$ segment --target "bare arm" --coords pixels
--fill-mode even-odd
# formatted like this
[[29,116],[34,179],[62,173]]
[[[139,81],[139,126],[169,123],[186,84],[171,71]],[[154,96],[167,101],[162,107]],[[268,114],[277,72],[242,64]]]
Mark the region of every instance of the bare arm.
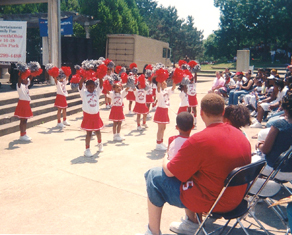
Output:
[[277,135],[278,135],[279,131],[278,129],[272,126],[264,142],[263,143],[259,143],[258,148],[265,154],[269,153],[271,150],[273,146]]
[[176,83],[173,82],[172,87],[172,91],[174,91],[176,87]]
[[251,87],[253,83],[253,80],[250,79],[247,85],[248,86],[241,86],[241,89],[245,90],[249,90]]
[[174,177],[174,175],[168,170],[167,165],[170,160],[168,158],[168,154],[164,154],[166,155],[164,156],[162,166],[165,173],[168,177]]
[[161,83],[159,81],[157,84],[157,92],[160,92],[161,90]]
[[83,84],[85,80],[86,79],[82,77],[79,83],[79,90],[81,90],[83,86]]
[[101,90],[103,87],[103,79],[101,77],[99,80],[99,86]]
[[197,73],[194,74],[194,80],[196,84],[197,82]]

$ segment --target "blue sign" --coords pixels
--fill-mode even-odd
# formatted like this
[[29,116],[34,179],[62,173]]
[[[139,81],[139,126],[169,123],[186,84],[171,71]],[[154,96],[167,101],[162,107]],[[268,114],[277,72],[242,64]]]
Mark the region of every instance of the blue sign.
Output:
[[[61,19],[61,35],[73,35],[73,18],[71,15],[70,17]],[[39,19],[40,35],[42,37],[47,37],[48,35],[48,20],[46,19]]]

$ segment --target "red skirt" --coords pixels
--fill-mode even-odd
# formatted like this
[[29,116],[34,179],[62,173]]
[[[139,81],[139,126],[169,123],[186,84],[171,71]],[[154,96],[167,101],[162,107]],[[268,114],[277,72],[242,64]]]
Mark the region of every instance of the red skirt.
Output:
[[146,103],[150,103],[150,104],[154,102],[153,97],[152,95],[146,95]]
[[149,113],[149,110],[145,103],[140,103],[136,102],[135,105],[134,109],[133,110],[134,113],[139,114],[145,114]]
[[190,107],[196,107],[198,105],[197,96],[196,95],[192,96],[188,95],[189,108]]
[[103,128],[103,123],[100,117],[99,112],[96,114],[89,114],[85,112],[83,112],[83,120],[81,124],[81,128],[84,130],[89,131],[95,131],[99,130]]
[[123,111],[123,106],[112,106],[109,117],[109,120],[114,121],[124,121],[125,119],[125,117]]
[[153,88],[152,93],[152,94],[155,98],[156,94],[156,88]]
[[33,115],[30,105],[30,101],[23,100],[19,100],[17,106],[15,110],[14,116],[17,116],[19,118],[28,119],[32,117],[33,117]]
[[128,94],[126,95],[126,99],[130,101],[135,101],[135,96],[133,91],[128,91]]
[[177,113],[178,114],[182,112],[187,112],[188,110],[187,111],[188,107],[189,106],[181,106],[183,107],[179,107],[179,109]]
[[66,97],[62,95],[58,94],[57,94],[54,106],[60,108],[62,108],[63,109],[68,107],[66,99]]
[[169,124],[167,123],[169,123],[168,108],[164,108],[158,107],[157,108],[155,112],[154,119],[153,119],[155,123]]

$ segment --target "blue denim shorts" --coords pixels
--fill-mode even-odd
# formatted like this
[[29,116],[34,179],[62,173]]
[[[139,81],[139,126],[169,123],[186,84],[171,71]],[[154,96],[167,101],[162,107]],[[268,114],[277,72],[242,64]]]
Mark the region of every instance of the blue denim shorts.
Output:
[[178,179],[174,177],[170,177],[166,176],[162,167],[157,167],[151,169],[146,172],[144,176],[145,176],[148,197],[152,204],[153,204],[158,207],[162,207],[166,202],[170,204],[171,205],[181,208],[186,208],[181,201],[180,196],[180,187],[181,183]]

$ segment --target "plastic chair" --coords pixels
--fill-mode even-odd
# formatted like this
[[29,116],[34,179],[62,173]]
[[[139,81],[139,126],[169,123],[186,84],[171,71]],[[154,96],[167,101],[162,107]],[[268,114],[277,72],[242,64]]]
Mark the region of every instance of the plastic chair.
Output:
[[[248,213],[253,204],[253,199],[249,203],[245,198],[245,197],[263,169],[266,165],[265,159],[260,161],[236,168],[228,175],[224,183],[224,186],[221,191],[208,213],[203,221],[201,221],[197,213],[197,218],[200,224],[195,234],[196,235],[202,230],[205,234],[209,234],[213,233],[218,230],[218,229],[213,231],[209,233],[205,230],[204,226],[207,220],[211,214],[215,217],[222,217],[227,220],[226,224],[222,227],[218,228],[221,230],[220,234],[225,230],[231,219],[235,219],[237,220],[233,227],[229,230],[227,234],[229,234],[233,229],[239,223],[244,232],[248,234],[247,230],[244,227],[240,221],[243,216]],[[211,213],[224,193],[227,188],[237,186],[243,185],[247,183],[247,188],[246,193],[242,199],[242,202],[233,210],[229,212],[225,213]],[[253,198],[256,198],[255,194]]]
[[[254,195],[258,192],[260,187],[260,193],[258,193],[258,198],[255,203],[256,204],[259,199],[263,199],[269,206],[273,204],[275,201],[273,197],[278,194],[282,187],[283,188],[288,191],[288,193],[292,195],[292,193],[290,189],[286,186],[283,184],[287,182],[275,179],[276,176],[281,169],[287,164],[288,164],[292,156],[292,144],[289,149],[282,153],[277,159],[273,167],[272,171],[265,179],[259,178],[251,189],[249,193],[250,195]],[[288,219],[286,215],[281,209],[279,206],[274,206],[276,207],[271,207],[272,209],[280,219],[282,223],[286,226],[286,234],[288,234],[290,230],[289,227],[288,223]],[[264,228],[258,220],[253,212],[248,213],[253,217],[262,228],[267,233],[266,229]]]

